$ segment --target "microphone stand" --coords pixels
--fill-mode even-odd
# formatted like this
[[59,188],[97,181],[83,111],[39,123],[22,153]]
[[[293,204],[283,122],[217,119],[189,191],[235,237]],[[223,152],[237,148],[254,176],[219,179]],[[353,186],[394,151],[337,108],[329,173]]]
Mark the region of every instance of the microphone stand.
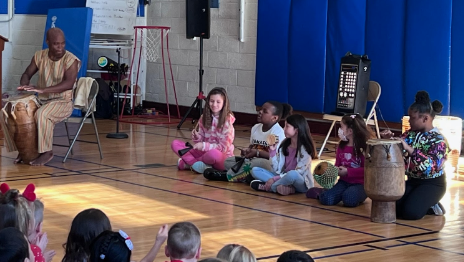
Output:
[[118,47],[116,51],[118,54],[118,70],[117,74],[118,84],[118,90],[116,90],[117,94],[117,110],[116,133],[108,133],[106,137],[108,138],[117,139],[123,139],[128,138],[128,135],[125,133],[120,133],[119,130],[119,101],[120,103],[119,95],[121,87],[121,77],[120,60],[120,56],[121,48]]

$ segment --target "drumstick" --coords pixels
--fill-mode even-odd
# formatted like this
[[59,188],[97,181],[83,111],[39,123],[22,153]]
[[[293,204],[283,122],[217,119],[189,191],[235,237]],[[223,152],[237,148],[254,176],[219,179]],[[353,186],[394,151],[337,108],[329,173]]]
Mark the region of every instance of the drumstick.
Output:
[[199,132],[199,128],[197,131],[197,127],[199,127],[199,121],[197,121],[193,129],[198,132]]

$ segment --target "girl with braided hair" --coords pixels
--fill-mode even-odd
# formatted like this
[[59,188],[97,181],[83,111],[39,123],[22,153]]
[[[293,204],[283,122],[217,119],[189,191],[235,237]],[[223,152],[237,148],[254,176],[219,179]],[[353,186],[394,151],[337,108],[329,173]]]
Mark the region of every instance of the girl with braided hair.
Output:
[[[115,232],[108,230],[103,232],[93,240],[90,246],[90,262],[130,262],[132,251],[134,247],[131,238],[123,231]],[[168,236],[168,232],[169,228],[168,225],[162,225],[156,237],[155,243],[149,253],[139,262],[153,262],[155,259],[162,245],[166,240]]]

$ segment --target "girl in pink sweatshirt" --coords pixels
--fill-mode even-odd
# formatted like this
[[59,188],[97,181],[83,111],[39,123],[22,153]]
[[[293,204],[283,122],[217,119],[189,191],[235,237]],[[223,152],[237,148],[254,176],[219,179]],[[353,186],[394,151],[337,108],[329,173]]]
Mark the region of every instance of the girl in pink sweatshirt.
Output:
[[198,121],[199,125],[199,130],[192,130],[193,148],[183,155],[179,156],[179,150],[187,148],[185,142],[180,140],[174,140],[171,145],[172,150],[181,158],[178,161],[178,169],[183,170],[191,168],[198,173],[203,173],[205,169],[213,167],[218,170],[225,170],[224,163],[226,158],[234,155],[234,147],[233,143],[235,133],[233,125],[235,121],[235,117],[230,109],[228,97],[225,88],[217,87],[211,90],[206,98],[206,102],[203,114]]
[[338,168],[339,180],[331,189],[327,190],[320,188],[312,188],[307,191],[307,198],[315,198],[319,199],[320,203],[324,205],[337,205],[341,200],[346,207],[356,207],[367,198],[364,188],[364,157],[363,153],[366,149],[366,143],[368,139],[373,138],[372,131],[366,125],[363,118],[357,113],[352,115],[345,115],[341,120],[338,134],[341,140],[336,152],[336,160],[335,164]]

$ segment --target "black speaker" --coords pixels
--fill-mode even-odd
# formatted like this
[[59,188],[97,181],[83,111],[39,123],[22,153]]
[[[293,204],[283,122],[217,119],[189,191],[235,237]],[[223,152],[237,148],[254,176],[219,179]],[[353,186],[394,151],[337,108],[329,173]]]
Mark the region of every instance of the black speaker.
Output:
[[186,0],[186,37],[189,39],[196,37],[202,37],[206,39],[210,39],[210,26],[211,22],[210,13],[210,0]]
[[340,76],[339,83],[337,87],[337,99],[336,112],[343,114],[350,113],[358,113],[362,116],[365,116],[366,110],[370,76],[371,62],[366,55],[361,56],[348,53],[341,59],[340,72]]

